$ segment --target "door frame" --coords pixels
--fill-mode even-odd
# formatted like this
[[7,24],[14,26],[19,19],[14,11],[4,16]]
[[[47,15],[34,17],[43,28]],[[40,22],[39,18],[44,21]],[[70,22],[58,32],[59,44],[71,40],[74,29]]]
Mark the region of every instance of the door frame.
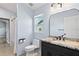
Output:
[[[12,41],[11,43],[12,37],[12,32],[11,34],[12,30],[12,27],[10,26],[14,25],[14,32],[15,30],[14,34],[13,38],[14,36],[14,41],[13,45],[14,43],[13,49],[13,53],[15,56],[16,52],[16,19],[15,21],[16,17],[6,18],[4,18],[0,17],[0,19],[3,19],[1,20],[0,21],[2,21],[6,22],[6,25],[8,29],[8,36],[6,35],[8,39],[7,43],[11,46],[12,46]],[[14,22],[14,24],[11,23]],[[6,34],[7,34],[7,33],[6,32]]]
[[4,18],[0,18],[0,22],[1,21],[6,23],[6,40],[9,45],[10,43],[10,34],[9,29],[10,31],[9,22],[10,24],[9,19]]

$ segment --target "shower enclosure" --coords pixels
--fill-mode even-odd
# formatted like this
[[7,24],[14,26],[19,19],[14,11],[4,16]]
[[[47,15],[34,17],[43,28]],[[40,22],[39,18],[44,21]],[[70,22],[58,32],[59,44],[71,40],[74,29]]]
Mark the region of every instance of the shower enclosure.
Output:
[[0,18],[0,43],[9,43],[9,20],[8,19]]

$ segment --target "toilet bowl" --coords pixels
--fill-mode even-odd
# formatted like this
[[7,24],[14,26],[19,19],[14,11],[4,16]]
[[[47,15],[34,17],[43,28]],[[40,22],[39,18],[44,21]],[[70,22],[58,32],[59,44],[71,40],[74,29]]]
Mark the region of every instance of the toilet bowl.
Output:
[[[26,55],[30,55],[29,53],[34,51],[34,50],[39,48],[39,43],[40,43],[38,39],[34,39],[32,43],[33,44],[25,47]],[[32,55],[33,54],[34,56],[34,53],[31,54]]]

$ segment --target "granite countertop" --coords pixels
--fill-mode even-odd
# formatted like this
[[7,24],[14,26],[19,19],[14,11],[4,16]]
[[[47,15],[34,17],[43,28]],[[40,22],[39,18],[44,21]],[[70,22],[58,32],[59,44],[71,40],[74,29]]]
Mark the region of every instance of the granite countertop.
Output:
[[75,49],[79,50],[79,41],[72,40],[66,39],[64,41],[62,40],[55,40],[57,39],[50,37],[46,37],[48,38],[41,39],[42,41],[49,42],[49,43],[61,46],[67,47],[73,49]]

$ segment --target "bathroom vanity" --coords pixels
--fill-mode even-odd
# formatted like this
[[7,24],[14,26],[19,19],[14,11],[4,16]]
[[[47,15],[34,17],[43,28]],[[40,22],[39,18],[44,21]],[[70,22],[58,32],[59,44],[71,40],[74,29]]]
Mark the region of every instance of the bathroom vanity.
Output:
[[79,42],[75,41],[67,40],[64,41],[60,40],[49,40],[52,38],[50,38],[46,40],[41,40],[41,55],[44,56],[79,56]]
[[[71,9],[69,10],[68,10],[54,14],[51,15],[49,19],[49,37],[42,39],[41,42],[41,55],[44,56],[79,56],[79,13],[77,9]],[[54,37],[50,37],[51,36],[56,36]],[[65,39],[62,38],[66,37],[65,38]]]

